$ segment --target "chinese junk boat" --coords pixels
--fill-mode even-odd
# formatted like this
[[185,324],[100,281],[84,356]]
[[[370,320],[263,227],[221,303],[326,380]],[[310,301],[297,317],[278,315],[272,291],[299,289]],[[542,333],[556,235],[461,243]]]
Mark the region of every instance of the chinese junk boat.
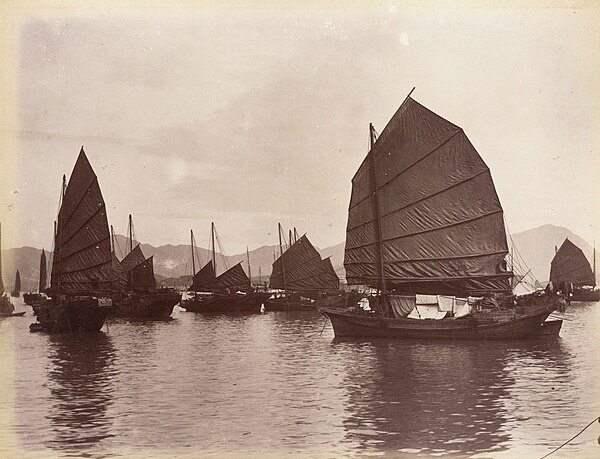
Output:
[[11,292],[11,296],[14,297],[20,297],[21,285],[20,273],[18,269],[16,271],[14,287],[12,291]]
[[590,264],[581,249],[578,247],[567,238],[563,243],[556,253],[551,263],[550,280],[555,288],[565,291],[565,285],[572,285],[570,301],[593,302],[600,300],[600,290],[596,290],[595,261],[595,247],[594,250],[594,269],[592,270]]
[[[242,267],[240,262],[228,269],[220,275],[216,276],[215,225],[211,222],[211,231],[212,259],[193,275],[192,286],[188,289],[193,292],[192,297],[182,301],[181,307],[191,312],[208,313],[260,313],[261,307],[270,294],[257,291],[252,287],[250,279]],[[195,271],[195,261],[193,231],[192,233],[192,259],[193,271]],[[248,256],[248,268],[250,271],[250,265]]]
[[327,303],[339,293],[339,279],[334,270],[330,258],[323,260],[305,234],[298,239],[294,231],[295,241],[291,241],[292,237],[290,233],[290,247],[284,252],[281,240],[281,224],[278,228],[279,234],[279,243],[281,256],[275,260],[272,266],[272,273],[270,279],[270,288],[286,291],[282,296],[271,298],[265,301],[265,307],[267,311],[315,310],[315,306],[323,303]]
[[174,307],[181,301],[181,295],[170,289],[158,289],[154,274],[153,257],[146,258],[138,244],[133,248],[133,222],[130,214],[129,219],[129,252],[120,262],[113,251],[112,263],[115,275],[115,289],[118,293],[113,297],[116,307],[115,315],[119,316],[148,319],[165,319],[170,317]]
[[[352,180],[352,192],[349,208],[344,262],[348,284],[369,286],[379,293],[370,299],[370,312],[356,306],[342,310],[319,308],[330,319],[336,336],[435,339],[500,339],[523,338],[540,334],[543,323],[550,313],[567,305],[564,299],[555,293],[536,292],[518,297],[512,296],[510,280],[513,275],[506,267],[505,257],[508,253],[502,210],[489,170],[461,128],[440,117],[411,98],[409,94],[378,138],[370,125],[370,150]],[[417,307],[416,294],[437,296],[436,314],[422,314]],[[453,307],[442,307],[449,301]]]
[[101,329],[107,316],[112,310],[112,302],[108,296],[112,283],[111,248],[105,205],[97,178],[82,147],[67,186],[64,175],[58,219],[55,223],[54,248],[49,294],[50,298],[34,307],[38,322],[30,326],[32,331],[63,332],[96,332]]
[[0,226],[0,317],[22,316],[25,312],[16,313],[14,312],[15,308],[11,301],[9,296],[5,293],[3,281],[2,276],[2,271],[1,248],[1,223]]
[[46,288],[47,276],[46,259],[45,250],[43,249],[40,256],[39,276],[38,289],[38,293],[32,292],[24,293],[23,297],[25,304],[32,306],[37,305],[44,301],[46,298],[43,293]]

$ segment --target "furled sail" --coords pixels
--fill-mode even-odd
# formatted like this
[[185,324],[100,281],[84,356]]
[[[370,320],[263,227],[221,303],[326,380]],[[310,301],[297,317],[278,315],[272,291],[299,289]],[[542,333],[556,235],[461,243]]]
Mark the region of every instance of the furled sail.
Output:
[[112,278],[110,238],[104,202],[97,178],[82,147],[64,194],[56,225],[55,248],[51,279],[51,290],[69,293],[110,289]]
[[194,275],[192,285],[190,289],[193,291],[202,291],[206,289],[206,287],[215,282],[216,278],[215,272],[213,267],[212,260],[211,260]]
[[127,273],[140,264],[144,262],[146,258],[142,252],[140,244],[137,244],[133,250],[124,257],[121,261],[121,265],[124,271]]
[[18,294],[21,290],[21,284],[20,273],[18,269],[16,272],[16,274],[14,288],[14,292]]
[[130,280],[129,289],[136,291],[148,291],[156,288],[156,281],[154,276],[153,263],[153,255],[133,268],[130,273]]
[[45,289],[46,287],[47,277],[47,270],[46,266],[47,264],[46,257],[44,249],[43,249],[41,253],[40,259],[39,274],[39,279],[38,290],[41,294]]
[[243,269],[240,262],[216,278],[214,282],[210,284],[206,287],[207,290],[215,292],[225,292],[229,290],[232,293],[238,290],[247,290],[251,288],[250,280]]
[[558,285],[563,282],[567,282],[572,283],[576,286],[595,286],[596,284],[593,272],[589,262],[580,248],[578,247],[567,238],[563,243],[555,255],[551,263],[550,280],[553,284]]
[[352,180],[352,193],[349,208],[344,266],[349,284],[365,284],[380,289],[385,280],[388,289],[401,293],[464,294],[510,291],[510,273],[506,271],[504,259],[508,252],[502,210],[489,170],[461,128],[449,122],[408,97],[395,114],[374,144]]
[[336,291],[339,287],[339,280],[329,259],[322,260],[320,255],[305,235],[291,245],[273,264],[270,282],[271,288],[284,289],[300,292],[307,291]]

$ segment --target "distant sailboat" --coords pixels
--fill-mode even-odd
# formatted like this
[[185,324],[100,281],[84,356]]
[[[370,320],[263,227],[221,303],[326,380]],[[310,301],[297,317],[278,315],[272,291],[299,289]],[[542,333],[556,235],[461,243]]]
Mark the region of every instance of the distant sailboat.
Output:
[[9,296],[5,293],[3,280],[2,275],[2,265],[1,234],[1,222],[0,225],[0,317],[12,316],[14,312],[14,306],[10,300]]
[[600,290],[596,290],[595,263],[595,247],[594,250],[594,270],[590,265],[582,250],[567,238],[566,239],[556,253],[551,263],[550,280],[555,288],[563,291],[568,290],[570,285],[572,285],[572,290],[570,298],[571,301],[593,302],[600,300]]
[[114,240],[112,253],[113,279],[113,286],[117,292],[113,297],[116,307],[116,315],[136,318],[157,319],[170,318],[174,307],[181,301],[181,294],[166,288],[158,289],[154,274],[153,257],[146,258],[139,243],[133,248],[133,225],[132,216],[129,214],[129,236],[128,243],[130,252],[119,262],[114,252]]
[[[349,207],[344,264],[348,285],[363,285],[377,291],[377,295],[370,298],[370,312],[357,306],[346,310],[320,309],[330,319],[336,336],[436,339],[499,339],[522,338],[540,334],[543,323],[550,313],[566,304],[560,295],[539,292],[518,297],[512,295],[511,284],[512,273],[505,267],[508,250],[502,209],[488,168],[461,128],[449,122],[412,99],[410,93],[380,135],[370,126],[370,150],[352,180],[352,192]],[[436,295],[437,303],[433,319],[425,320],[416,303],[416,294]]]
[[45,251],[43,248],[40,257],[39,275],[38,286],[38,292],[36,293],[28,292],[30,293],[24,293],[23,297],[25,304],[33,306],[38,304],[46,298],[43,293],[46,288],[47,276],[46,265],[47,263],[46,258]]
[[11,292],[11,296],[14,297],[18,297],[20,296],[21,286],[21,282],[20,273],[18,269],[16,271],[14,287],[12,291]]
[[96,332],[101,329],[106,318],[112,310],[112,300],[107,296],[110,292],[112,275],[110,241],[105,204],[96,175],[82,147],[67,185],[66,179],[63,175],[60,209],[55,223],[54,248],[50,288],[50,299],[34,307],[38,322],[30,326],[32,331],[40,330],[50,332]]
[[[305,234],[299,238],[294,230],[295,241],[289,241],[289,247],[285,251],[282,242],[282,231],[281,224],[278,225],[280,256],[274,262],[272,266],[272,273],[270,279],[270,288],[285,291],[283,295],[266,300],[265,305],[267,311],[306,310],[314,310],[315,306],[328,304],[331,297],[339,294],[339,279],[333,268],[330,258],[323,259]],[[290,231],[290,240],[292,235]]]
[[[206,313],[228,313],[232,312],[259,313],[262,304],[271,294],[255,291],[248,276],[243,269],[240,262],[227,270],[220,275],[216,277],[216,259],[215,240],[216,232],[214,223],[211,223],[211,231],[212,259],[194,275],[190,289],[194,292],[193,297],[182,302],[182,307],[188,311]],[[192,253],[193,271],[195,268],[195,260],[193,232],[192,233]]]

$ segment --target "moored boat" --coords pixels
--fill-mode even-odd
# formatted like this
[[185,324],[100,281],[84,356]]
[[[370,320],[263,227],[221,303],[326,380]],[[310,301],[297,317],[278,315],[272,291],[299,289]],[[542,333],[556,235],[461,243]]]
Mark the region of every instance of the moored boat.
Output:
[[[189,289],[192,293],[191,297],[181,302],[181,307],[187,311],[201,313],[260,313],[265,300],[269,297],[270,293],[259,291],[253,288],[249,277],[242,267],[240,262],[216,277],[216,257],[215,240],[216,232],[214,223],[211,223],[211,251],[212,257],[198,272],[193,275],[192,285]],[[195,272],[195,255],[194,250],[195,244],[192,231],[191,235],[192,251],[192,268]],[[247,252],[248,271],[250,271],[249,253]]]
[[[349,209],[344,263],[348,285],[362,285],[376,290],[368,311],[355,305],[345,309],[320,308],[331,321],[336,337],[446,339],[520,339],[536,335],[551,312],[567,306],[562,296],[554,293],[536,292],[521,296],[513,296],[512,289],[514,274],[507,269],[508,248],[502,209],[488,168],[461,128],[449,122],[412,99],[410,93],[380,135],[370,126],[370,150],[352,180],[352,192]],[[416,294],[446,296],[461,303],[461,312],[441,308],[432,316],[418,314]]]
[[33,307],[41,303],[48,298],[43,293],[46,287],[47,277],[46,258],[45,251],[43,248],[40,257],[39,275],[38,288],[38,292],[28,292],[23,294],[24,303]]
[[67,186],[65,175],[63,179],[60,207],[54,233],[54,246],[49,299],[34,307],[34,311],[38,322],[30,327],[34,331],[40,330],[53,333],[74,332],[96,332],[101,329],[106,318],[112,312],[112,302],[106,293],[110,292],[112,276],[110,242],[105,204],[97,178],[82,147]]
[[267,311],[314,311],[318,305],[326,305],[332,302],[329,298],[340,294],[339,287],[339,279],[333,268],[330,258],[323,259],[309,240],[307,236],[303,234],[299,239],[294,229],[295,240],[292,241],[292,232],[289,233],[289,246],[285,251],[282,242],[282,229],[280,223],[278,227],[280,256],[273,262],[269,288],[277,290],[282,293],[276,293],[270,298],[265,301],[265,307]]
[[562,290],[567,294],[570,301],[583,302],[591,302],[600,301],[600,290],[596,290],[595,259],[595,248],[594,246],[593,265],[593,270],[584,254],[582,250],[567,238],[557,251],[551,263],[550,280],[555,288]]
[[0,317],[9,317],[13,315],[15,310],[14,306],[11,301],[9,296],[5,292],[3,280],[2,275],[2,260],[1,253],[2,255],[1,246],[1,223],[0,225]]
[[141,249],[140,243],[133,247],[133,224],[131,215],[129,215],[129,253],[120,262],[114,252],[114,240],[113,245],[112,265],[114,270],[115,292],[113,298],[116,307],[115,316],[149,319],[166,319],[170,317],[174,308],[181,301],[181,294],[171,289],[166,288],[158,289],[154,273],[153,256],[146,258]]

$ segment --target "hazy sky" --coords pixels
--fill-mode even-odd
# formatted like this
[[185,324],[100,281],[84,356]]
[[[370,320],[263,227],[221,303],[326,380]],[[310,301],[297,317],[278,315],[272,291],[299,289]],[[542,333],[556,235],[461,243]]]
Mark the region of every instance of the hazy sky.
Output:
[[191,227],[200,246],[207,246],[210,221],[214,221],[228,254],[276,242],[277,221],[307,233],[315,245],[324,247],[344,240],[351,178],[367,151],[369,121],[380,131],[414,85],[413,98],[463,128],[490,168],[511,230],[516,232],[547,223],[566,226],[590,241],[600,239],[597,178],[600,171],[598,115],[600,111],[600,12],[592,9],[406,9],[385,0],[369,9],[242,9],[53,10],[23,12],[13,23],[15,122],[1,126],[3,136],[16,141],[1,153],[19,163],[10,188],[2,187],[3,222],[8,228],[3,246],[50,246],[62,174],[69,176],[82,144],[96,172],[115,231],[125,233],[128,213],[133,213],[138,240],[156,245],[187,243]]

